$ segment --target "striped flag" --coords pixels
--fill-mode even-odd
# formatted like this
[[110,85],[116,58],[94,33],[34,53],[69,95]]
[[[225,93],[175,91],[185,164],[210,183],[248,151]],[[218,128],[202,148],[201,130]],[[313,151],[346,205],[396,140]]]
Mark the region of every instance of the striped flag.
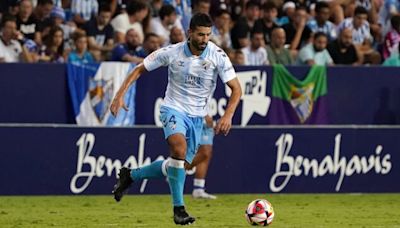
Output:
[[113,117],[109,109],[113,98],[127,75],[133,68],[135,64],[118,62],[104,62],[100,64],[82,64],[68,63],[68,83],[71,96],[76,121],[78,125],[89,126],[130,126],[134,124],[135,120],[135,98],[136,86],[132,85],[125,96],[125,103],[129,109],[128,111],[121,109],[117,117]]

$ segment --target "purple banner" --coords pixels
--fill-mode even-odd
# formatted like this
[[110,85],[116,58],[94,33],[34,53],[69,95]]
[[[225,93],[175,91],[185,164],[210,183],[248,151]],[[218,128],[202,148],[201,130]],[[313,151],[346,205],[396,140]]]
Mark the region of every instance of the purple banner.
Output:
[[[400,87],[398,81],[399,74],[395,68],[363,67],[365,68],[332,67],[327,69],[327,94],[314,104],[314,108],[324,111],[319,113],[312,112],[307,123],[327,124],[400,124]],[[233,119],[233,124],[242,126],[253,125],[263,125],[288,123],[290,120],[281,120],[279,116],[283,109],[291,111],[291,119],[297,117],[291,106],[281,108],[277,106],[276,100],[272,95],[272,83],[273,73],[271,67],[264,67],[240,67],[236,69],[242,86],[243,96]],[[136,98],[136,124],[160,125],[158,118],[158,112],[167,84],[167,68],[162,68],[144,75],[138,80]],[[216,120],[223,114],[228,100],[229,90],[219,79],[214,97],[211,101],[211,113]],[[287,67],[293,76],[303,81],[311,68],[305,67]]]
[[[217,136],[215,140],[214,153],[207,179],[207,189],[213,193],[256,193],[275,192],[300,193],[333,192],[400,192],[400,186],[400,168],[400,156],[398,152],[400,145],[400,128],[373,128],[369,127],[353,128],[343,128],[337,127],[319,128],[234,128],[228,137]],[[163,138],[162,130],[158,128],[85,128],[54,126],[49,127],[9,126],[1,126],[0,131],[2,142],[2,152],[0,180],[4,187],[0,188],[0,195],[75,194],[110,194],[116,178],[116,171],[122,166],[139,167],[168,156],[167,145]],[[129,193],[138,194],[169,193],[169,188],[164,179],[135,183]],[[185,192],[189,193],[192,189],[192,172],[189,172],[186,183]]]
[[[397,67],[329,67],[327,71],[327,80],[328,92],[326,96],[328,115],[331,124],[400,124],[400,86],[399,82],[400,72]],[[0,102],[6,111],[0,112],[0,123],[76,123],[67,83],[66,64],[0,64]],[[266,65],[265,67],[236,67],[237,72],[257,71],[253,76],[243,76],[249,78],[242,86],[246,95],[240,103],[233,120],[235,125],[262,125],[269,124],[266,115],[272,113],[270,108],[271,104],[272,68]],[[136,123],[154,125],[158,115],[157,108],[164,94],[167,81],[167,69],[160,69],[141,76],[138,82],[136,97]],[[227,94],[220,80],[213,101],[213,111],[215,119],[219,117],[227,103]],[[289,72],[302,81],[309,71],[309,67],[288,67]],[[266,79],[260,76],[259,72],[266,73]],[[52,111],[47,111],[50,106]],[[260,92],[265,89],[265,93]]]

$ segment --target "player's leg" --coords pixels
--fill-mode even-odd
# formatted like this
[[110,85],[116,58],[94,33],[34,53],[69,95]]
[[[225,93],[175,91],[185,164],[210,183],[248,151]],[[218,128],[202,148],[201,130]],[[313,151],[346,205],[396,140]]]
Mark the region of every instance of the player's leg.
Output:
[[114,198],[118,203],[121,199],[125,191],[134,181],[138,182],[144,179],[150,179],[163,178],[166,174],[166,168],[167,160],[157,160],[149,165],[135,169],[130,169],[126,167],[122,167],[119,172],[119,178],[116,185],[115,184],[113,192]]
[[198,158],[199,162],[196,166],[196,170],[194,179],[193,184],[193,190],[192,195],[194,198],[209,199],[216,199],[217,197],[206,192],[205,190],[206,178],[210,161],[212,157],[212,145],[206,144],[208,145],[201,145],[198,151],[194,160],[195,162],[196,158]]
[[187,147],[186,138],[181,134],[175,134],[168,137],[167,139],[170,151],[170,156],[169,160],[167,164],[167,176],[171,194],[172,198],[173,207],[174,215],[174,222],[177,224],[186,225],[194,222],[196,218],[189,216],[185,209],[183,197],[183,192],[185,180],[186,175],[184,167]]
[[[119,174],[119,178],[115,186],[113,191],[114,197],[117,202],[120,201],[126,189],[128,189],[132,182],[136,181],[136,182],[140,181],[144,179],[149,179],[162,178],[167,176],[167,165],[171,159],[167,160],[159,160],[155,161],[149,165],[135,169],[131,170],[125,167],[121,168]],[[167,143],[169,137],[176,134],[180,134],[180,137],[183,138],[184,146],[184,151],[186,147],[185,136],[186,132],[183,118],[177,117],[180,113],[175,113],[176,111],[169,109],[163,108],[160,117],[164,124],[164,129],[163,127],[165,138],[167,139]],[[176,150],[175,146],[172,150]],[[180,156],[184,159],[184,155]],[[172,163],[177,163],[172,160]]]
[[185,173],[184,166],[187,146],[185,136],[181,134],[173,134],[168,137],[167,140],[169,148],[170,154],[169,162],[167,164],[167,177],[168,179],[174,207],[177,206],[184,206],[183,197],[183,188],[185,180]]
[[216,196],[209,194],[205,191],[206,178],[210,161],[212,157],[213,147],[214,132],[213,128],[204,123],[202,130],[201,138],[200,143],[200,147],[192,164],[196,166],[195,178],[193,182],[193,190],[192,195],[194,198],[211,199],[216,199]]
[[186,225],[194,222],[195,218],[188,215],[185,209],[183,197],[183,192],[186,173],[184,167],[186,161],[190,163],[193,159],[200,137],[196,135],[196,126],[201,122],[201,118],[191,118],[177,111],[162,107],[160,110],[161,112],[161,119],[164,124],[164,133],[168,143],[170,154],[167,164],[167,176],[174,208],[174,222],[177,224]]
[[[198,117],[192,117],[185,119],[187,128],[186,136],[186,152],[184,160],[179,163],[179,172],[182,172],[183,177],[186,174],[185,169],[185,163],[191,164],[194,158],[198,148],[200,140],[202,125],[202,118]],[[182,206],[176,203],[174,198],[174,223],[184,225],[186,224],[193,223],[195,219],[187,214],[183,205],[183,199],[182,197]],[[180,187],[180,196],[183,197],[183,186],[184,181]],[[168,166],[168,175],[173,168],[174,167]],[[169,178],[170,185],[171,189],[171,193],[173,190],[171,184],[171,179]],[[179,152],[177,156],[182,156],[183,152]],[[171,155],[173,154],[171,151]],[[180,151],[180,149],[177,150]],[[178,157],[181,158],[183,157]]]

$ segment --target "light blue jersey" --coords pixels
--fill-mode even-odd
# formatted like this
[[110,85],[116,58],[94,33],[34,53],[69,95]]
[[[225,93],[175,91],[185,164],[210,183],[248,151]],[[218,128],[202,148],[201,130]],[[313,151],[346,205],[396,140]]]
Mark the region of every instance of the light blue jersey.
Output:
[[320,27],[315,19],[308,21],[307,25],[312,31],[313,33],[322,32],[328,36],[328,40],[331,41],[337,39],[337,34],[336,27],[332,22],[328,21],[325,22],[323,26]]
[[210,41],[208,42],[207,46],[200,56],[193,56],[190,50],[188,42],[187,41],[165,47],[154,52],[144,59],[143,63],[147,71],[151,71],[163,66],[168,66],[168,83],[163,105],[182,112],[188,115],[203,117],[207,114],[207,106],[211,95],[215,91],[217,80],[217,75],[219,75],[222,81],[225,83],[235,78],[236,74],[227,54],[220,48]]

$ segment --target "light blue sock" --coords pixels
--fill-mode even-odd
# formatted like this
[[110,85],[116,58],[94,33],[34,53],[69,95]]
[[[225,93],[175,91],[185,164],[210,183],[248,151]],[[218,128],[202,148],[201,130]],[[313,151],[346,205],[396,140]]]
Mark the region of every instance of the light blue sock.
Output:
[[152,179],[161,178],[165,176],[165,175],[163,172],[163,163],[167,161],[165,160],[159,160],[155,161],[149,165],[137,169],[133,169],[131,172],[131,176],[134,181],[139,181],[145,179]]
[[185,178],[186,174],[184,168],[184,161],[182,160],[178,160],[170,158],[168,164],[167,175],[169,183],[170,190],[172,197],[173,205],[176,206],[183,206],[184,204],[183,197],[183,193]]

